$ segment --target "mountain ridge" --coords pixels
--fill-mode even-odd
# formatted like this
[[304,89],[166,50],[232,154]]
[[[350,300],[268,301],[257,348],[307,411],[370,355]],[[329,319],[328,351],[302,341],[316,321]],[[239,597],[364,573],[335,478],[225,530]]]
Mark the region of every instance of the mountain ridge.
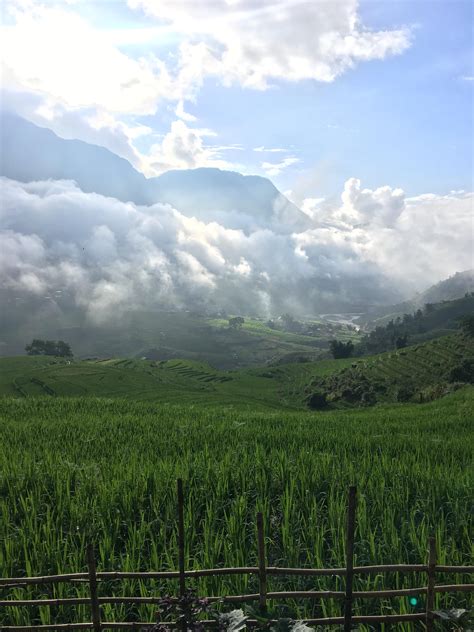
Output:
[[214,168],[201,168],[185,170],[170,170],[156,177],[148,178],[138,171],[125,159],[118,156],[106,148],[79,140],[63,139],[48,128],[40,127],[10,112],[2,111],[0,115],[0,141],[2,149],[0,160],[0,175],[24,182],[50,179],[75,181],[84,192],[100,194],[140,205],[169,204],[185,215],[195,217],[205,222],[216,221],[225,222],[226,227],[250,229],[262,228],[269,224],[277,225],[283,232],[308,229],[311,225],[310,218],[285,197],[267,178]]

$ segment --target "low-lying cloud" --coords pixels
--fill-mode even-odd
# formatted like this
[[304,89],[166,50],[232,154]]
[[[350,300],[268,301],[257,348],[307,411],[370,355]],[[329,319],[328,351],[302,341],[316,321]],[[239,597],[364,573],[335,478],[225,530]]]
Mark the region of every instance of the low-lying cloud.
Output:
[[462,269],[472,267],[472,194],[457,191],[445,196],[429,194],[407,199],[400,189],[385,186],[374,190],[362,189],[359,180],[351,178],[345,184],[339,205],[315,199],[311,211],[313,227],[301,233],[280,234],[275,227],[245,231],[223,223],[193,219],[166,205],[140,206],[80,190],[73,181],[19,182],[1,177],[2,201],[0,242],[0,283],[2,288],[39,297],[67,294],[75,305],[93,322],[102,323],[131,309],[150,309],[160,307],[224,309],[234,313],[277,314],[286,309],[295,313],[315,313],[327,310],[329,306],[347,306],[390,299],[399,290],[409,293]]

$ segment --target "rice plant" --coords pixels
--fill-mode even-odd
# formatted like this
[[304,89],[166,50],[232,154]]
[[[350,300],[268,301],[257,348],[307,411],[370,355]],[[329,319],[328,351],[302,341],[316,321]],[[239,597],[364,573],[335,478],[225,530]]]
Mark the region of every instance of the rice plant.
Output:
[[[256,565],[257,553],[255,519],[257,510],[264,513],[268,565],[324,567],[344,566],[346,497],[349,484],[359,486],[355,552],[356,564],[424,563],[429,534],[437,534],[440,564],[467,565],[472,560],[472,417],[473,389],[464,389],[431,404],[382,406],[371,409],[323,413],[251,412],[230,408],[209,408],[93,398],[0,399],[0,577],[86,571],[85,552],[87,542],[95,543],[98,570],[176,570],[177,562],[176,477],[185,481],[186,567],[192,569],[226,566]],[[0,613],[0,623],[21,625],[88,620],[87,606],[53,608],[4,608]],[[178,590],[175,581],[129,581],[100,583],[100,595],[160,595]],[[192,582],[200,595],[236,594],[257,591],[256,577],[225,576]],[[88,596],[87,585],[60,584],[54,587],[39,586],[0,592],[4,598]],[[270,577],[268,590],[297,589],[343,589],[343,581],[337,578]],[[424,575],[358,576],[354,590],[424,586]],[[310,602],[292,601],[281,606],[283,614],[294,617],[340,615],[342,603],[332,600]],[[390,601],[367,600],[355,602],[355,612],[363,614],[413,611],[407,599],[396,598]],[[151,620],[153,607],[107,606],[103,610],[107,620]],[[468,594],[437,596],[436,608],[468,607]],[[439,584],[467,581],[468,577],[439,577]]]

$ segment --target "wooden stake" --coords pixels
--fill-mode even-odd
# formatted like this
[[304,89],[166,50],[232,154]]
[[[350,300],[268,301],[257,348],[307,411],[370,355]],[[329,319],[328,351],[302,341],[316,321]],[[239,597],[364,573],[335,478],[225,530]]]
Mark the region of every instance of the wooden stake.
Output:
[[178,559],[179,581],[179,588],[180,596],[184,595],[186,590],[185,583],[185,574],[184,531],[184,507],[183,484],[182,479],[177,479],[178,516]]
[[264,536],[263,517],[262,513],[258,511],[257,516],[258,551],[259,577],[259,606],[261,611],[265,612],[267,608],[267,584],[266,571],[265,548]]
[[344,632],[350,632],[352,624],[353,581],[354,543],[355,526],[356,504],[356,496],[357,490],[355,486],[349,487],[347,522],[346,545],[346,582],[344,606]]
[[429,547],[428,551],[429,555],[427,570],[428,579],[426,605],[426,632],[432,632],[434,628],[434,615],[433,615],[435,595],[436,565],[437,558],[436,553],[436,542],[435,537],[429,537]]
[[101,624],[100,607],[98,598],[97,585],[96,565],[95,561],[94,548],[92,544],[89,544],[87,548],[87,558],[90,592],[90,599],[92,622],[94,632],[101,632]]

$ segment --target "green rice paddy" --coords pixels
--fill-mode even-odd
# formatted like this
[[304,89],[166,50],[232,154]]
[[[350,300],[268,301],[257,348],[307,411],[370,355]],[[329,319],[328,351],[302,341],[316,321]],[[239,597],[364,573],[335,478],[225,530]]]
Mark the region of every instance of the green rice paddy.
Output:
[[[367,409],[320,413],[240,409],[234,404],[207,407],[192,404],[183,390],[184,404],[90,397],[4,397],[0,402],[0,577],[85,571],[85,546],[91,541],[96,545],[98,570],[164,570],[177,568],[176,477],[183,478],[185,486],[186,567],[192,569],[226,566],[256,565],[256,511],[264,513],[268,564],[284,566],[330,567],[344,565],[344,537],[347,487],[352,484],[359,486],[355,553],[356,564],[425,563],[429,534],[436,534],[440,564],[459,565],[472,563],[472,432],[474,389],[467,387],[443,399],[426,404],[385,405]],[[2,608],[0,623],[13,625],[90,620],[89,608],[81,607]],[[177,590],[175,582],[130,580],[100,584],[100,595],[157,595]],[[233,594],[257,591],[256,577],[201,578],[196,584],[200,594]],[[60,584],[53,588],[41,587],[0,590],[1,598],[88,596],[87,585]],[[342,603],[334,600],[287,601],[281,613],[294,617],[340,615]],[[354,589],[394,588],[426,585],[424,575],[360,575]],[[356,601],[356,613],[387,613],[423,611],[424,597],[413,607],[407,598]],[[343,589],[343,580],[334,577],[302,578],[269,578],[269,589]],[[105,620],[153,620],[153,606],[106,606],[102,609]],[[437,598],[438,607],[464,607],[470,596],[460,593]],[[469,582],[469,576],[438,576],[439,583]]]

